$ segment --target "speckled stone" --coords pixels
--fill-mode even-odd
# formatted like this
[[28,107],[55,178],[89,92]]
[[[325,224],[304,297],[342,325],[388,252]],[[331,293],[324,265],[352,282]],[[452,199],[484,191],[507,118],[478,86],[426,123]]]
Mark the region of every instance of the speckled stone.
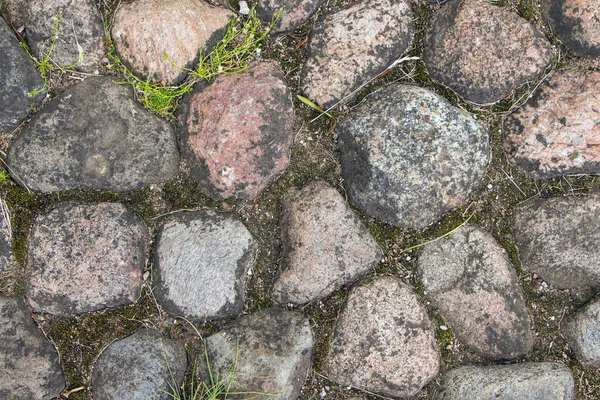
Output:
[[410,2],[406,0],[367,0],[351,4],[345,8],[329,15],[315,25],[309,40],[309,48],[310,54],[303,69],[302,88],[306,96],[323,107],[329,107],[354,91],[364,83],[381,73],[406,51],[411,44],[414,32],[413,19]]
[[369,283],[354,287],[348,295],[347,302],[340,315],[330,342],[328,357],[324,362],[323,371],[328,378],[341,385],[354,387],[388,397],[412,397],[437,375],[441,361],[440,354],[434,331],[424,307],[413,290],[396,278],[388,276],[380,277]]
[[514,268],[511,264],[505,251],[487,231],[472,225],[465,225],[444,239],[424,246],[418,259],[418,273],[422,281],[426,296],[437,308],[459,341],[483,357],[496,360],[517,358],[529,352],[533,346],[532,324]]
[[341,153],[342,174],[347,193],[352,202],[368,214],[400,227],[419,229],[436,221],[447,211],[462,205],[477,186],[484,175],[489,161],[489,142],[487,130],[467,113],[451,105],[447,101],[433,93],[415,86],[393,84],[374,94],[350,111],[345,119],[338,123],[339,145]]
[[122,4],[117,10],[111,32],[112,39],[123,63],[139,75],[163,84],[178,84],[186,77],[187,73],[183,68],[193,68],[199,57],[199,49],[210,50],[223,36],[230,19],[235,16],[232,12],[223,8],[212,6],[201,0],[138,0],[134,2]]
[[15,266],[16,262],[12,251],[11,240],[10,211],[4,201],[0,199],[4,203],[0,205],[0,276]]
[[142,283],[142,275],[146,259],[145,253],[148,231],[139,218],[117,203],[102,203],[95,205],[81,205],[70,203],[62,203],[48,214],[37,217],[34,222],[28,240],[26,273],[26,296],[30,307],[35,311],[66,317],[133,303],[139,297]]
[[552,27],[554,33],[563,43],[577,54],[582,56],[591,57],[600,57],[600,20],[599,16],[600,8],[599,4],[597,0],[544,0],[542,3],[544,15]]
[[192,172],[193,177],[210,197],[217,200],[232,198],[254,199],[287,168],[294,138],[293,118],[294,111],[290,92],[284,82],[284,78],[278,67],[271,63],[255,63],[244,73],[220,76],[207,87],[197,86],[192,94],[183,100],[181,111],[178,118],[183,151]]
[[309,19],[323,2],[323,0],[259,0],[256,6],[257,15],[266,22],[270,23],[277,12],[282,12],[281,16],[273,28],[275,33],[289,31],[293,30]]
[[539,88],[534,97],[508,119],[505,125],[506,136],[504,144],[511,161],[524,171],[533,177],[546,179],[569,174],[600,174],[600,95],[600,71],[564,70],[558,72]]
[[564,335],[569,345],[576,355],[578,360],[587,367],[596,368],[600,368],[600,300],[596,300],[586,306],[583,310],[579,311],[564,322]]
[[512,12],[483,0],[458,0],[446,2],[439,10],[434,13],[425,31],[423,57],[427,69],[432,77],[455,91],[469,101],[477,103],[488,103],[500,100],[521,85],[538,77],[551,62],[551,48],[544,36],[533,27],[529,22]]

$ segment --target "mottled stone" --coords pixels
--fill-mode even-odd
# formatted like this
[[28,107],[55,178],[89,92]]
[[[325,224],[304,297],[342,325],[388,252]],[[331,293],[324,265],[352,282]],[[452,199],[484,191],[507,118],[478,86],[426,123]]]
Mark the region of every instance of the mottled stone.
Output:
[[157,332],[145,329],[141,329],[132,335],[124,339],[113,342],[101,353],[93,368],[92,377],[92,391],[95,400],[115,400],[119,399],[136,400],[165,400],[172,399],[173,387],[179,387],[184,378],[187,364],[187,356],[183,344],[163,336]]
[[438,393],[433,398],[437,400],[475,400],[486,399],[509,400],[519,399],[536,400],[573,400],[575,396],[574,380],[571,371],[562,364],[546,362],[536,363],[529,362],[520,364],[506,365],[478,366],[465,366],[454,369],[443,376]]
[[142,275],[146,259],[145,254],[148,232],[142,221],[118,203],[102,203],[95,205],[81,205],[70,203],[63,203],[47,214],[36,218],[30,232],[27,250],[27,269],[26,296],[30,307],[36,312],[43,312],[65,317],[133,303],[139,297],[142,283]]
[[384,396],[395,397],[409,397],[414,395],[436,376],[440,367],[441,359],[434,331],[424,307],[413,290],[395,277],[383,276],[373,281],[353,288],[340,315],[330,343],[328,355],[323,368],[327,377],[341,385],[354,387]]
[[341,286],[352,282],[376,265],[381,257],[381,250],[366,228],[349,207],[341,195],[333,188],[323,181],[318,181],[308,185],[300,191],[292,188],[285,196],[283,202],[283,216],[281,222],[283,249],[282,269],[273,289],[273,297],[277,302],[300,304],[326,297]]
[[197,87],[191,95],[182,102],[182,110],[179,116],[180,133],[184,152],[192,171],[192,175],[206,193],[214,199],[224,199],[234,197],[253,199],[287,168],[294,138],[293,121],[294,111],[290,93],[284,82],[284,78],[278,67],[270,63],[253,63],[247,73],[219,76],[206,88]]
[[[255,398],[271,398],[275,393],[280,400],[292,400],[297,399],[310,367],[314,342],[309,320],[298,313],[274,308],[270,308],[237,319],[233,326],[207,338],[205,342],[212,375],[221,377],[225,384],[230,384],[228,398],[235,400],[248,399],[248,394],[234,394],[238,392],[259,394]],[[235,374],[230,374],[233,366]]]
[[504,144],[512,162],[529,174],[537,178],[549,178],[570,174],[600,174],[600,98],[600,71],[564,70],[558,72],[539,88],[536,94],[528,102],[507,120]]
[[522,204],[515,212],[513,229],[523,269],[539,276],[549,284],[561,289],[587,289],[600,287],[600,216],[600,194],[596,193],[585,197],[566,197],[546,199],[538,199]]
[[156,275],[154,293],[159,303],[170,314],[201,320],[210,319],[235,317],[242,312],[244,303],[247,273],[254,262],[257,250],[257,243],[242,223],[230,214],[220,214],[210,211],[198,211],[196,212],[181,212],[169,218],[164,224],[159,233],[154,271]]
[[505,251],[488,232],[476,226],[465,225],[444,239],[424,246],[418,259],[418,272],[423,283],[425,294],[438,309],[440,314],[459,340],[475,352],[489,359],[511,359],[519,357],[529,352],[533,345],[533,336],[531,330],[531,322],[525,302],[523,292],[519,285],[515,271]]
[[65,378],[59,363],[59,357],[54,347],[35,324],[28,309],[22,301],[17,298],[0,297],[0,350],[0,398],[11,400],[46,400],[58,396],[66,386]]
[[553,29],[553,33],[568,47],[579,55],[589,57],[600,57],[600,16],[599,18],[600,7],[597,0],[545,0],[542,2],[544,15],[549,22]]
[[434,14],[425,31],[423,55],[425,64],[431,76],[452,89],[469,101],[477,103],[488,103],[500,100],[521,85],[538,77],[551,62],[551,48],[544,36],[533,27],[529,22],[512,12],[483,0],[458,0],[447,2]]
[[275,33],[293,30],[309,19],[323,2],[323,0],[259,0],[256,6],[257,15],[267,22],[271,22],[276,13],[281,12],[281,15],[274,27]]
[[596,368],[600,368],[600,300],[596,300],[568,319],[564,325],[564,335],[567,341],[581,363],[589,367]]
[[15,259],[12,252],[11,241],[12,234],[11,233],[10,212],[4,200],[0,198],[0,276],[15,266]]
[[489,161],[489,141],[486,129],[467,113],[451,105],[447,101],[433,93],[419,87],[395,84],[373,94],[349,112],[346,118],[338,123],[339,145],[341,152],[342,175],[349,198],[366,213],[403,228],[421,228],[436,221],[447,211],[464,203],[483,177]]
[[351,4],[345,8],[329,15],[315,25],[309,40],[309,48],[310,54],[303,69],[302,88],[308,98],[324,107],[329,107],[351,93],[363,84],[385,70],[408,49],[412,41],[414,30],[410,1],[406,0],[367,0]]
[[106,53],[104,44],[105,36],[102,18],[94,0],[27,0],[27,13],[25,21],[28,41],[32,51],[38,58],[49,54],[52,61],[60,66],[72,66],[80,71],[93,72],[97,70],[102,59]]
[[199,48],[207,52],[223,37],[230,19],[235,16],[232,12],[223,8],[212,6],[200,0],[136,0],[135,2],[125,3],[117,10],[111,32],[114,43],[123,63],[140,76],[165,84],[178,84],[188,75],[184,68],[193,68],[199,59]]
[[131,87],[113,83],[114,78],[108,76],[89,78],[66,91],[45,106],[43,110],[36,114],[9,148],[8,161],[17,182],[22,182],[34,191],[53,192],[77,188],[87,188],[114,191],[131,191],[155,183],[164,183],[176,175],[178,168],[178,150],[174,130],[169,123],[145,110],[141,104],[135,100]]

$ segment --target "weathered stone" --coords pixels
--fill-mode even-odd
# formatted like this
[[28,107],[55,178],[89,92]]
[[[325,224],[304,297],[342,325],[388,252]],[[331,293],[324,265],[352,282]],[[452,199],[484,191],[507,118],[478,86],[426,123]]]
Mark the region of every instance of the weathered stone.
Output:
[[243,311],[247,273],[254,262],[257,249],[255,240],[242,223],[229,214],[218,214],[211,211],[181,212],[167,220],[161,230],[158,239],[155,268],[156,278],[154,293],[161,306],[169,313],[202,320],[209,319],[235,317]]
[[150,184],[166,182],[176,174],[178,169],[178,152],[174,130],[167,122],[145,110],[134,98],[130,87],[113,83],[113,77],[90,77],[57,97],[35,116],[14,141],[9,149],[8,162],[17,178],[31,189],[43,192],[53,192],[77,188],[88,188],[115,191],[128,191],[138,189]]
[[122,205],[114,203],[102,203],[95,205],[79,205],[71,203],[63,203],[47,214],[39,216],[34,222],[28,239],[27,258],[27,275],[26,296],[30,307],[36,312],[43,312],[65,317],[133,303],[140,295],[145,258],[147,230],[140,219],[125,209]]
[[302,87],[308,98],[324,107],[328,107],[341,100],[369,80],[381,73],[407,50],[412,41],[414,30],[410,2],[406,0],[365,0],[351,5],[327,16],[314,27],[309,42],[310,55],[303,69]]
[[447,373],[442,379],[440,391],[434,396],[435,400],[474,400],[487,399],[510,400],[518,399],[539,400],[572,400],[575,396],[574,380],[571,371],[563,365],[558,363],[544,362],[540,363],[525,363],[509,365],[475,366],[465,366],[454,369]]
[[500,100],[522,84],[537,78],[551,62],[551,48],[544,36],[533,27],[529,22],[512,12],[483,0],[458,0],[447,2],[434,14],[425,31],[423,57],[430,75],[455,91],[469,101],[477,103],[488,103]]
[[178,84],[188,75],[184,68],[193,68],[199,59],[199,48],[207,52],[221,39],[230,20],[235,14],[223,8],[212,6],[200,0],[139,0],[122,5],[117,11],[111,32],[114,43],[123,63],[140,76],[165,84]]
[[0,296],[0,350],[0,398],[14,400],[46,400],[58,396],[66,386],[65,379],[59,361],[58,355],[54,347],[46,338],[41,330],[35,325],[27,308],[21,300]]
[[598,17],[599,7],[597,0],[546,0],[542,2],[543,10],[546,18],[550,23],[553,29],[553,33],[568,47],[579,55],[590,57],[600,57],[600,18]]
[[585,365],[594,368],[600,368],[600,300],[596,300],[574,315],[564,325],[564,331],[565,337],[579,360]]
[[381,257],[381,250],[364,225],[352,211],[338,192],[323,181],[316,181],[299,191],[295,189],[290,190],[283,199],[283,215],[281,223],[283,246],[282,270],[273,290],[273,297],[277,302],[300,304],[316,300],[327,296],[340,287],[353,281],[376,265]]
[[104,29],[101,16],[94,0],[27,0],[27,13],[25,23],[27,28],[28,40],[32,51],[39,59],[49,54],[52,61],[61,66],[72,66],[79,70],[93,72],[97,70],[102,59],[105,55],[104,38],[105,40]]
[[436,376],[440,367],[441,359],[434,331],[425,309],[412,289],[396,278],[385,276],[366,284],[353,288],[348,297],[347,302],[339,317],[329,348],[329,352],[323,368],[328,378],[344,386],[351,386],[385,396],[396,397],[409,397],[414,395]]
[[486,230],[467,224],[444,239],[424,246],[418,260],[418,272],[422,280],[426,295],[438,309],[440,313],[459,340],[481,356],[491,359],[512,359],[528,353],[533,345],[531,322],[526,306],[522,290],[518,284],[517,277],[505,251]]
[[132,335],[124,339],[111,343],[100,355],[94,366],[92,374],[92,391],[95,400],[123,399],[134,400],[165,400],[174,398],[168,394],[173,393],[172,388],[180,385],[184,378],[187,362],[186,350],[182,344],[174,340],[163,337],[160,333],[145,329],[141,329]]
[[600,98],[600,71],[564,70],[557,73],[547,82],[543,84],[532,99],[508,119],[506,126],[507,135],[504,142],[505,148],[509,154],[512,162],[529,174],[537,178],[549,178],[569,174],[600,174]]
[[0,276],[14,266],[15,260],[12,252],[11,241],[12,233],[11,235],[10,211],[3,199],[0,198]]
[[256,10],[259,17],[268,22],[272,21],[273,17],[279,12],[283,12],[274,27],[274,32],[283,32],[292,30],[308,20],[316,11],[324,0],[259,0],[256,6]]
[[26,116],[29,108],[37,104],[43,97],[43,92],[30,98],[29,94],[41,90],[44,86],[44,81],[35,69],[33,64],[25,52],[20,46],[18,41],[9,25],[0,17],[0,130],[10,131],[16,128]]
[[193,177],[211,198],[220,199],[235,197],[253,199],[287,168],[294,138],[293,121],[294,112],[290,93],[284,82],[284,78],[278,67],[270,63],[254,63],[246,73],[221,76],[214,80],[212,84],[202,89],[198,88],[183,102],[179,122],[183,151],[191,167]]
[[470,194],[479,184],[487,168],[489,157],[489,141],[486,129],[465,112],[451,105],[446,100],[420,87],[395,84],[373,94],[359,106],[354,108],[338,126],[342,173],[348,195],[353,202],[368,214],[382,219],[389,223],[406,228],[421,228],[439,219],[443,213],[464,203]]
[[[309,321],[300,314],[275,308],[270,308],[239,318],[232,327],[206,338],[206,347],[213,376],[218,376],[224,379],[224,384],[230,383],[228,399],[248,399],[248,395],[234,393],[248,393],[259,394],[256,398],[268,398],[276,394],[277,399],[284,400],[297,399],[308,372],[310,366],[314,343]],[[235,365],[235,373],[232,378],[230,371]]]
[[566,197],[547,199],[538,199],[521,205],[516,211],[513,229],[523,269],[539,276],[549,284],[561,289],[587,289],[600,287],[600,216],[600,194],[595,193],[583,198],[573,197]]

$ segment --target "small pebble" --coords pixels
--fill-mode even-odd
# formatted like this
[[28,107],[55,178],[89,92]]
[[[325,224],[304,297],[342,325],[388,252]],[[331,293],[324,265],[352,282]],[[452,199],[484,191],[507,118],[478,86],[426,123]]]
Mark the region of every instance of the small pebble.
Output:
[[248,15],[250,10],[246,1],[240,1],[239,4],[239,13],[242,15]]

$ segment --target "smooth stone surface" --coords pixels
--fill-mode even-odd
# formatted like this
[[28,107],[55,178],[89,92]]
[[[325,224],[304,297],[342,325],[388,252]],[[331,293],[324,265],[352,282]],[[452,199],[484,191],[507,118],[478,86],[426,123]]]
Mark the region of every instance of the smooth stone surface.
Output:
[[114,203],[102,203],[95,205],[80,205],[72,203],[63,203],[48,213],[37,217],[34,222],[28,240],[26,273],[26,296],[30,307],[36,312],[43,312],[66,317],[133,303],[140,295],[143,271],[145,266],[148,231],[141,220],[120,204]]
[[536,400],[572,400],[575,396],[575,388],[574,381],[571,371],[562,364],[546,362],[536,363],[527,363],[508,365],[478,366],[465,366],[454,369],[443,376],[438,393],[433,398],[437,400],[475,400],[486,399],[509,400],[519,399]]
[[596,300],[568,319],[564,325],[564,336],[576,355],[578,360],[588,367],[595,368],[600,368],[600,300]]
[[442,240],[423,246],[418,261],[418,273],[423,283],[425,294],[437,308],[459,341],[483,357],[496,360],[517,358],[532,350],[534,338],[530,329],[532,324],[514,268],[511,264],[505,251],[487,231],[472,225],[465,225]]
[[115,400],[119,399],[136,400],[165,400],[172,399],[172,386],[179,386],[183,380],[187,364],[187,355],[183,344],[163,336],[160,333],[142,328],[132,335],[124,339],[113,342],[101,353],[93,368],[92,375],[92,392],[95,400]]
[[515,112],[506,122],[504,146],[510,156],[511,161],[528,174],[536,178],[546,179],[569,174],[600,174],[600,99],[600,72],[579,70],[562,70],[554,74],[546,83],[542,84],[534,96],[526,105]]
[[311,364],[314,342],[309,320],[298,313],[275,308],[271,308],[238,318],[231,327],[207,338],[206,343],[209,361],[213,376],[230,377],[231,368],[235,365],[235,373],[232,381],[226,379],[224,383],[230,383],[228,399],[248,399],[247,395],[233,393],[246,392],[261,394],[260,398],[268,398],[276,394],[277,400],[293,400],[298,398]]
[[341,157],[342,174],[346,190],[351,201],[368,214],[400,227],[420,229],[436,221],[447,211],[463,204],[484,176],[489,160],[489,140],[487,130],[467,113],[451,105],[447,101],[433,93],[415,86],[393,84],[371,95],[357,107],[353,108],[337,127]]
[[545,199],[536,199],[523,204],[516,209],[513,226],[513,230],[523,269],[531,273],[535,273],[549,284],[561,289],[587,289],[600,287],[600,216],[600,194],[596,193],[583,197],[568,197]]
[[59,357],[54,347],[35,324],[28,309],[20,299],[0,296],[0,350],[0,398],[14,400],[46,400],[58,396],[66,386],[65,378],[59,363]]
[[11,240],[12,234],[11,235],[10,212],[4,200],[0,199],[0,276],[16,265],[16,261],[12,251]]
[[326,16],[323,20],[316,23],[309,40],[309,55],[303,70],[302,89],[307,97],[324,108],[329,107],[351,93],[362,85],[382,72],[408,49],[412,41],[414,33],[413,17],[410,2],[406,0],[366,0],[348,6],[341,10]]
[[519,86],[538,77],[551,62],[551,48],[547,40],[526,20],[512,12],[483,0],[459,0],[446,2],[431,18],[425,31],[423,46],[423,59],[429,73],[435,79],[454,90],[468,101],[476,103],[491,103],[502,99]]
[[118,8],[111,31],[112,38],[123,63],[140,76],[165,85],[181,83],[187,74],[183,68],[193,68],[199,59],[199,49],[203,49],[206,54],[223,36],[230,19],[235,16],[232,12],[223,8],[212,6],[201,0],[136,0],[135,2],[127,3]]
[[352,282],[375,266],[380,260],[382,253],[377,243],[363,224],[348,206],[342,196],[324,181],[315,181],[299,191],[294,188],[287,192],[283,200],[283,215],[281,223],[283,246],[281,271],[273,290],[273,299],[282,304],[288,303],[299,304],[313,301],[327,296],[342,286]]
[[256,241],[241,222],[230,214],[219,214],[212,211],[180,212],[168,219],[161,228],[158,239],[154,269],[156,276],[154,292],[158,302],[168,313],[200,320],[235,317],[242,312],[244,303],[247,273],[254,263],[258,247]]
[[259,0],[256,6],[256,11],[258,16],[265,21],[270,23],[277,12],[282,12],[281,16],[273,28],[275,33],[290,31],[298,27],[309,19],[316,12],[318,8],[323,2],[322,0]]
[[600,28],[599,5],[597,0],[546,0],[542,2],[544,16],[553,28],[553,32],[563,43],[577,54],[582,56],[591,57],[600,57]]
[[353,288],[339,317],[330,343],[328,355],[323,367],[326,377],[341,385],[354,387],[388,397],[410,397],[418,392],[437,375],[441,361],[440,354],[434,330],[424,307],[413,290],[396,278],[384,275],[371,282]]
[[16,176],[32,190],[44,192],[54,192],[77,188],[87,188],[120,192],[140,189],[150,184],[167,182],[178,172],[178,152],[174,130],[170,124],[146,110],[135,100],[131,87],[113,83],[114,76],[88,78],[55,98],[36,114],[22,132],[11,144],[8,154],[8,162]]
[[198,84],[192,94],[183,100],[179,119],[180,133],[184,154],[191,168],[193,177],[210,197],[217,200],[232,198],[254,199],[287,168],[294,138],[293,118],[294,112],[291,96],[279,67],[270,63],[253,63],[248,71],[240,74],[218,76],[210,85],[203,88]]

